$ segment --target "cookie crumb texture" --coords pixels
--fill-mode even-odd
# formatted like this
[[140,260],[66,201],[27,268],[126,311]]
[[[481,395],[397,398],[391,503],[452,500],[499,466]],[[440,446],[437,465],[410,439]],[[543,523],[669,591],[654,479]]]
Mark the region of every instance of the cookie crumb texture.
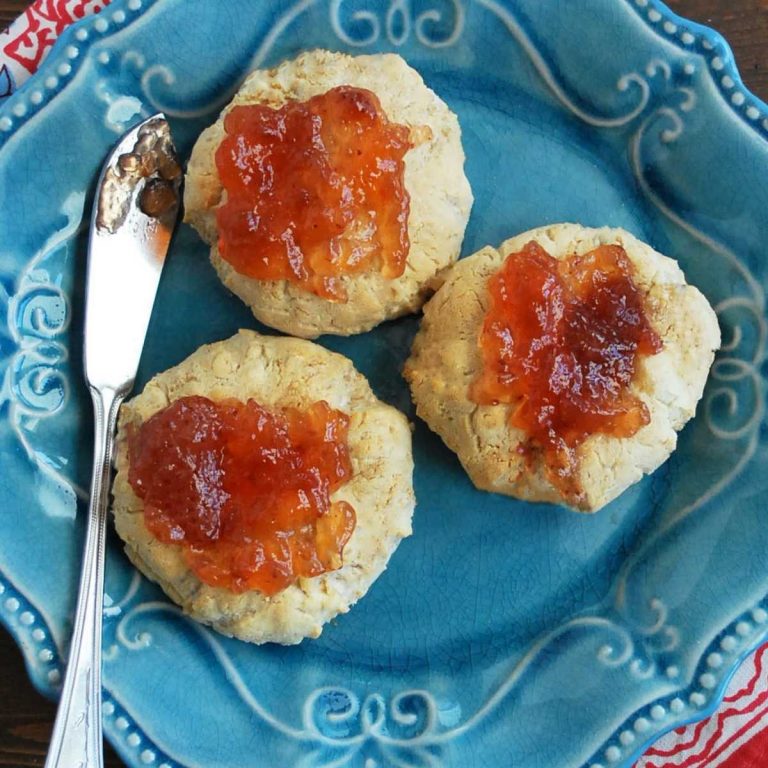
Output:
[[[472,194],[464,172],[464,156],[458,119],[438,96],[426,87],[420,75],[394,53],[354,57],[320,50],[306,53],[273,69],[253,71],[217,122],[202,133],[194,147],[187,169],[185,185],[185,218],[211,247],[211,261],[223,283],[250,307],[258,321],[295,336],[313,338],[324,333],[347,335],[368,331],[383,321],[419,310],[430,293],[430,279],[458,258],[472,202]],[[409,198],[407,237],[409,248],[404,271],[397,277],[386,276],[379,267],[339,277],[333,293],[346,299],[342,301],[316,295],[298,283],[286,279],[260,280],[240,273],[220,255],[216,212],[227,200],[216,163],[216,153],[226,137],[224,123],[228,114],[240,105],[262,105],[278,110],[290,101],[306,101],[343,85],[370,91],[377,97],[388,121],[409,128],[412,147],[404,154],[404,186]]]
[[[588,229],[575,224],[557,224],[525,232],[503,243],[499,249],[487,247],[457,264],[446,273],[444,283],[424,308],[424,319],[405,369],[418,414],[458,457],[477,488],[526,500],[566,504],[584,512],[595,512],[663,463],[676,447],[677,432],[693,417],[721,338],[714,311],[697,288],[688,285],[676,261],[663,256],[622,229]],[[518,252],[533,241],[559,261],[575,254],[582,255],[605,245],[621,245],[632,265],[634,283],[643,296],[646,315],[662,344],[657,354],[641,356],[628,391],[646,407],[650,420],[629,437],[592,434],[577,447],[575,480],[582,492],[576,502],[550,481],[543,455],[528,451],[529,435],[509,423],[512,405],[504,403],[481,405],[473,401],[469,391],[484,371],[480,337],[491,302],[488,280],[497,273],[509,254]]]
[[[115,524],[130,559],[147,577],[156,582],[188,615],[224,634],[255,643],[298,644],[304,637],[318,638],[326,621],[347,610],[364,594],[384,569],[401,539],[409,535],[415,501],[412,486],[413,464],[409,423],[401,413],[376,399],[365,379],[347,359],[305,340],[263,336],[251,331],[241,331],[229,340],[202,347],[180,364],[154,377],[140,394],[122,406],[119,420],[116,459],[117,472],[113,488]],[[354,508],[358,522],[345,548],[342,568],[315,577],[303,578],[270,598],[255,590],[238,593],[205,584],[189,569],[180,547],[160,542],[146,527],[143,505],[129,484],[128,433],[180,398],[198,396],[217,401],[253,399],[266,408],[300,408],[321,401],[349,416],[348,445],[353,477],[330,496],[333,502],[345,502]]]

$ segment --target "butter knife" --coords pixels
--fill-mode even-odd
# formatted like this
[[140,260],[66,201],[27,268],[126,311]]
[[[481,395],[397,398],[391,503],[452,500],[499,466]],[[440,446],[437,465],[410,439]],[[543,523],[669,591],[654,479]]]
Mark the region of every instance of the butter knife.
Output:
[[102,169],[93,210],[88,253],[84,347],[85,378],[93,400],[95,431],[94,459],[83,561],[69,658],[63,688],[45,768],[103,768],[101,697],[101,650],[105,541],[111,461],[116,420],[120,403],[133,387],[159,280],[178,213],[182,174],[165,117],[160,113],[140,123],[123,136],[109,156]]

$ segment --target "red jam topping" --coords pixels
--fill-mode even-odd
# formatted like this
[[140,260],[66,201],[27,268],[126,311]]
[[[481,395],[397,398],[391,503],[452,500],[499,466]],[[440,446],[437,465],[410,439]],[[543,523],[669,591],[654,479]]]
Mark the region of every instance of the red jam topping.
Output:
[[216,162],[227,200],[216,210],[220,255],[241,274],[261,280],[290,280],[310,292],[335,301],[347,300],[340,277],[378,268],[387,279],[403,275],[409,249],[408,222],[410,199],[404,184],[404,156],[411,147],[408,128],[388,121],[375,94],[367,90],[341,85],[304,102],[291,101],[278,109],[260,105],[236,106],[225,116],[225,137],[216,153]]
[[577,477],[577,447],[591,434],[600,433],[616,437],[630,437],[650,421],[647,406],[629,390],[640,355],[654,355],[662,349],[662,342],[649,323],[644,310],[643,296],[632,280],[632,266],[622,246],[605,244],[586,254],[556,260],[533,240],[517,253],[511,254],[488,282],[492,302],[479,337],[484,369],[472,386],[471,399],[480,404],[511,403],[510,424],[526,432],[530,441],[521,449],[529,459],[536,453],[543,454],[547,475],[566,500],[577,506],[585,500]]
[[350,478],[352,471],[347,445],[349,417],[320,401],[305,410],[290,408],[270,412],[251,399],[246,404],[232,399],[217,403],[203,397],[193,396],[179,399],[150,418],[129,436],[130,484],[143,503],[146,526],[163,543],[181,545],[188,565],[204,583],[239,593],[251,589],[272,596],[302,577],[312,577],[341,567],[343,549],[355,527],[355,511],[346,501],[330,502],[330,495]]

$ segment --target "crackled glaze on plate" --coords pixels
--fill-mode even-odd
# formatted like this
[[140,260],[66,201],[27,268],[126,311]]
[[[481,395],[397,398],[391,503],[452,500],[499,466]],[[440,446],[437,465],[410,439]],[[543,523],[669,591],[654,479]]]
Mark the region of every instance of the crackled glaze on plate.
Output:
[[[55,694],[70,626],[82,533],[76,511],[90,472],[90,414],[80,377],[84,229],[98,165],[119,134],[142,116],[164,109],[184,154],[253,66],[270,65],[313,46],[354,52],[399,51],[460,116],[476,202],[463,253],[543,223],[567,220],[626,227],[679,262],[716,308],[725,338],[702,403],[671,461],[595,517],[578,516],[556,507],[529,505],[474,491],[452,455],[417,421],[415,435],[417,511],[414,531],[362,603],[328,627],[320,640],[292,648],[246,646],[194,625],[128,565],[115,538],[109,545],[104,666],[106,732],[130,766],[232,767],[245,765],[376,766],[626,766],[658,733],[711,711],[737,661],[767,635],[768,579],[763,559],[768,543],[760,498],[766,491],[764,211],[768,209],[768,109],[742,87],[724,40],[650,0],[575,0],[566,4],[533,0],[307,0],[297,1],[116,0],[103,14],[80,22],[65,34],[40,72],[0,110],[0,193],[6,204],[0,227],[0,304],[7,320],[0,328],[1,416],[0,617],[23,647],[32,679],[43,692]],[[249,312],[220,286],[195,233],[183,226],[177,234],[150,329],[138,384],[207,343],[254,324]],[[323,338],[320,342],[351,357],[380,396],[415,417],[399,371],[419,320],[407,317],[353,339]]]

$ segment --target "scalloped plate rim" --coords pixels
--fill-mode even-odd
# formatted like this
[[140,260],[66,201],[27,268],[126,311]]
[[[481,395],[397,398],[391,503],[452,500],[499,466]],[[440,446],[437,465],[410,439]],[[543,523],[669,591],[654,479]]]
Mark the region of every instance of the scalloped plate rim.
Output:
[[[708,79],[713,83],[723,104],[748,128],[755,132],[763,141],[768,141],[768,105],[744,84],[730,44],[720,32],[713,28],[680,15],[659,0],[648,0],[642,5],[636,0],[615,0],[628,7],[655,36],[683,51],[689,52],[689,47],[676,36],[664,32],[664,24],[670,22],[678,27],[682,26],[709,43],[722,59],[722,66],[716,78],[710,66],[705,67]],[[9,139],[51,101],[70,88],[95,44],[108,40],[112,33],[82,41],[76,38],[77,30],[94,24],[95,15],[75,21],[59,36],[37,72],[0,105],[0,117],[11,120],[11,127],[0,131],[0,151]],[[768,639],[768,625],[763,633],[747,643],[739,653],[733,655],[731,663],[717,671],[718,678],[709,703],[690,717],[672,717],[660,727],[654,730],[631,751],[627,751],[622,762],[631,765],[659,738],[676,728],[705,719],[713,714],[722,702],[728,683],[744,660]],[[105,698],[118,705],[132,721],[132,727],[118,730],[111,720],[104,722],[104,731],[115,750],[128,765],[139,766],[142,760],[135,761],[135,751],[119,734],[139,733],[143,745],[165,755],[157,758],[184,768],[181,764],[154,744],[134,717],[120,702],[113,692],[104,686]],[[25,644],[15,623],[0,610],[0,625],[6,629],[20,650],[30,682],[41,695],[52,702],[58,698],[58,690],[45,680],[32,644]],[[719,630],[697,658],[691,682],[653,700],[628,715],[624,722],[608,737],[595,754],[613,743],[631,720],[660,702],[688,694],[694,690],[694,682],[706,657],[718,647],[718,638],[736,625],[741,619],[737,618]],[[43,99],[19,117],[12,110],[28,93],[37,88],[64,62],[72,68],[66,76],[56,75],[57,79],[68,78],[54,88],[42,87]],[[130,0],[113,0],[104,12],[119,10],[130,16],[122,26],[128,26],[164,0],[143,0],[148,5],[133,9],[129,7]],[[731,92],[741,91],[749,102],[736,105],[727,96],[721,81],[726,75],[732,79],[734,85],[727,89]],[[0,579],[21,595],[41,619],[43,614],[13,583],[0,568]],[[81,53],[74,62],[65,53],[66,47],[75,40]],[[761,113],[751,121],[743,112],[750,107],[755,108]],[[643,11],[655,10],[661,15],[657,21],[651,21]],[[768,602],[768,592],[757,604]]]

